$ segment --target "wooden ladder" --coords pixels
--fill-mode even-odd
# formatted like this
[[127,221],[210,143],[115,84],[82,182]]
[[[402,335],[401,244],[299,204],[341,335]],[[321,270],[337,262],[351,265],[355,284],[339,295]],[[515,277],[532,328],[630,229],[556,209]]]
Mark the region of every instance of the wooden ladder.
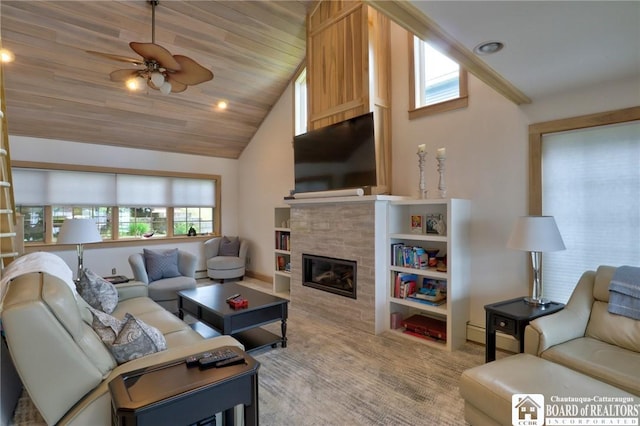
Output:
[[17,234],[16,229],[17,225],[11,168],[6,111],[4,76],[4,65],[0,63],[0,129],[1,133],[0,142],[0,277],[5,267],[19,255],[18,248],[19,246],[16,240]]

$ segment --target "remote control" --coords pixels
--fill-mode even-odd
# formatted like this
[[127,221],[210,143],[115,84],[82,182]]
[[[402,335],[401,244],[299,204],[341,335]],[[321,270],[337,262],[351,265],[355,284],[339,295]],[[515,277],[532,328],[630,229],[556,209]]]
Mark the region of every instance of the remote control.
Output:
[[232,350],[228,348],[224,348],[216,351],[213,351],[211,357],[201,358],[198,360],[198,364],[201,369],[203,369],[215,367],[215,368],[238,364],[244,362],[244,357],[238,354]]
[[196,356],[190,356],[185,359],[185,360],[187,367],[194,367],[198,365],[199,365],[199,358]]
[[221,361],[217,362],[215,365],[216,368],[219,368],[234,365],[240,364],[244,363],[244,357],[240,355],[236,355],[235,357]]

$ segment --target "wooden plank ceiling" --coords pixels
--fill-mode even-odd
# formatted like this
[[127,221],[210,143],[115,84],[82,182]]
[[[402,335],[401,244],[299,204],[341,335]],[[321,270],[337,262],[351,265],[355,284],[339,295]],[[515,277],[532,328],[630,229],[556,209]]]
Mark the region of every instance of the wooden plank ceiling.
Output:
[[[214,73],[213,80],[189,88],[183,93],[162,95],[159,91],[148,89],[140,93],[130,93],[123,84],[110,81],[109,74],[115,70],[136,67],[131,64],[86,53],[91,50],[140,59],[128,46],[130,41],[151,42],[152,8],[146,1],[0,1],[2,46],[15,52],[16,60],[4,66],[9,134],[237,159],[282,93],[305,56],[305,16],[309,1],[197,1],[161,0],[156,9],[155,42],[173,53],[190,57]],[[221,99],[229,102],[228,110],[220,111],[216,106]]]

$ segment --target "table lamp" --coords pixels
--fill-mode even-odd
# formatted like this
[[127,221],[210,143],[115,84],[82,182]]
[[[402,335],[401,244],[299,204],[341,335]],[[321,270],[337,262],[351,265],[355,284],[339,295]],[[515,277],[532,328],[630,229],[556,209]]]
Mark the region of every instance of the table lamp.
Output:
[[542,252],[547,252],[564,250],[565,246],[557,226],[555,220],[552,216],[524,216],[517,219],[507,244],[508,248],[526,251],[530,252],[533,272],[533,285],[532,296],[524,299],[529,305],[543,306],[549,305],[550,301],[543,298],[542,273]]
[[61,244],[77,244],[78,267],[76,281],[80,280],[81,275],[83,268],[83,244],[103,241],[98,231],[96,224],[93,219],[87,218],[73,218],[71,219],[65,219],[59,232],[57,242]]

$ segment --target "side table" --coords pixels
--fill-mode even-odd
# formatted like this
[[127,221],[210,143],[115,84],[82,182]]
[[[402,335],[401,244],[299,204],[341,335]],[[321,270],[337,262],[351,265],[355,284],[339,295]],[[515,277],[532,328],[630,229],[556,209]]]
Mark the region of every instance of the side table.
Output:
[[524,301],[524,296],[491,304],[485,305],[486,319],[486,345],[485,362],[495,361],[496,343],[496,331],[500,331],[516,338],[519,342],[519,349],[520,353],[524,352],[524,331],[529,322],[539,317],[551,314],[559,311],[563,309],[565,305],[561,303],[553,302],[545,306],[540,306],[530,305]]
[[246,426],[257,426],[259,422],[258,415],[258,371],[260,363],[237,347],[227,346],[245,357],[245,364],[203,370],[197,367],[188,367],[183,359],[178,360],[122,374],[112,380],[109,384],[112,400],[112,419],[114,425],[137,426],[190,425],[211,419],[217,412],[224,412],[223,422],[226,426],[236,424],[234,406],[244,404],[244,418]]

